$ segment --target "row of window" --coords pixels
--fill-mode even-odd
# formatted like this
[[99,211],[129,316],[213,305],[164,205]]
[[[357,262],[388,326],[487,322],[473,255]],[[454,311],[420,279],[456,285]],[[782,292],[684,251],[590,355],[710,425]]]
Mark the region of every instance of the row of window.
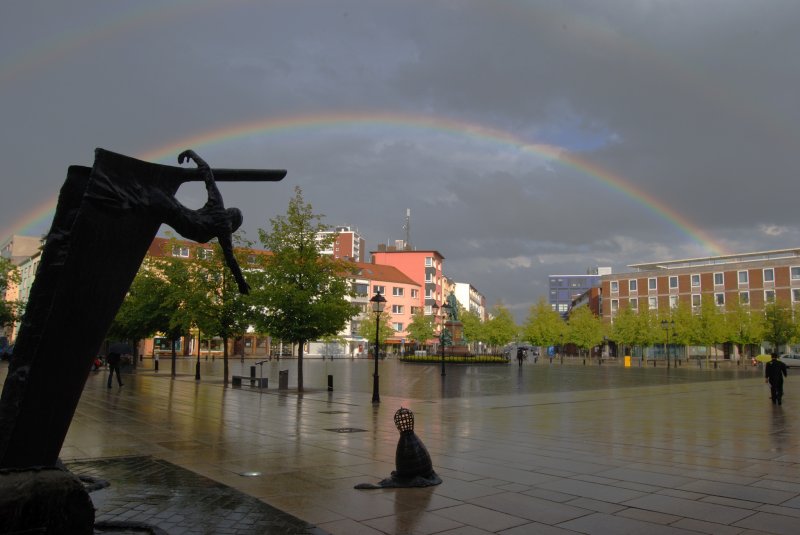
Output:
[[[762,271],[763,283],[774,283],[775,279],[774,268],[764,268]],[[737,271],[738,286],[745,286],[749,284],[749,271],[745,270]],[[714,286],[724,286],[724,279],[725,273],[716,271],[713,275]],[[700,288],[701,284],[701,274],[690,274],[691,288]],[[791,280],[796,281],[800,280],[800,266],[790,267],[790,276]],[[657,291],[657,278],[651,277],[647,279],[648,291]],[[629,279],[628,284],[629,292],[638,292],[638,279]],[[678,289],[678,276],[669,276],[669,289]],[[610,281],[610,289],[611,293],[618,293],[619,289],[619,281]]]
[[[750,291],[743,291],[739,293],[739,302],[746,305],[750,304]],[[764,290],[764,302],[770,303],[775,301],[775,290]],[[691,294],[691,307],[696,308],[701,307],[701,294]],[[721,306],[725,306],[725,293],[714,293],[714,300],[716,305]],[[654,310],[658,308],[657,297],[648,297],[647,305],[649,310]],[[792,303],[796,303],[800,302],[800,288],[793,288],[791,292]],[[679,295],[669,295],[669,304],[670,308],[676,308],[678,304]],[[619,308],[619,299],[611,299],[611,311],[613,315]],[[636,297],[629,300],[629,306],[634,310],[638,310],[638,305],[639,301]]]
[[[405,288],[401,287],[392,287],[392,295],[396,297],[403,297]],[[373,293],[379,293],[382,295],[386,295],[386,287],[382,285],[373,285]],[[411,289],[411,299],[419,299],[419,289]]]

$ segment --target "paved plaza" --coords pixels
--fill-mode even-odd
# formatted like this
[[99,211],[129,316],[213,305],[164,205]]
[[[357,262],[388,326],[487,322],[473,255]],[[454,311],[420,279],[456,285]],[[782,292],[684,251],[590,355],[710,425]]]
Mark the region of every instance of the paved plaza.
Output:
[[[783,406],[772,406],[761,372],[754,368],[640,367],[624,368],[616,364],[584,365],[579,361],[476,367],[449,364],[443,379],[438,365],[405,364],[391,358],[380,363],[381,404],[371,404],[373,362],[364,360],[305,361],[305,394],[296,392],[297,360],[271,361],[255,370],[270,380],[267,390],[223,388],[221,361],[201,361],[202,380],[195,381],[193,359],[179,360],[176,379],[170,378],[170,361],[163,358],[157,373],[148,359],[134,372],[123,374],[124,387],[106,388],[106,371],[91,374],[60,456],[73,471],[108,477],[112,487],[93,494],[99,520],[154,520],[166,533],[464,534],[793,534],[800,533],[800,374],[789,373]],[[392,417],[400,406],[411,408],[416,418],[416,432],[427,447],[443,484],[429,488],[356,490],[357,483],[375,483],[392,473],[398,436]],[[249,375],[253,361],[231,360],[231,373]],[[277,391],[279,370],[289,370],[289,391]],[[138,489],[121,500],[114,490],[135,484]],[[334,391],[327,392],[327,375],[333,375]],[[146,474],[158,474],[147,483]]]

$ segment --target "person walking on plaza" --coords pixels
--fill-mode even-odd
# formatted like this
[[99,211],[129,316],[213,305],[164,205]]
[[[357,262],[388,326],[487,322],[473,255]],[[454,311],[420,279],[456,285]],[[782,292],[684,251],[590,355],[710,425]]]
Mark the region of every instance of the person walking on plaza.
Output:
[[765,365],[765,380],[770,386],[772,404],[782,405],[783,387],[783,383],[784,379],[787,375],[787,368],[786,364],[780,361],[777,353],[771,353],[772,360]]
[[107,387],[110,388],[112,387],[112,380],[116,370],[117,380],[120,387],[123,386],[122,379],[121,381],[120,366],[121,356],[118,352],[110,351],[107,357],[107,362],[109,369],[109,374],[107,383]]

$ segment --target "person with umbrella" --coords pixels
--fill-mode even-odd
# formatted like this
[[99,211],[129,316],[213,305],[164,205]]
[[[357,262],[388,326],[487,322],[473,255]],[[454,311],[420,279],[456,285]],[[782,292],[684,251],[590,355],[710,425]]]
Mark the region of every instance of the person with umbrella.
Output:
[[107,383],[107,387],[111,389],[114,373],[116,370],[117,380],[120,388],[123,385],[121,378],[120,368],[121,358],[123,354],[132,354],[131,347],[127,344],[118,342],[111,345],[108,352],[107,361],[109,368],[109,374]]

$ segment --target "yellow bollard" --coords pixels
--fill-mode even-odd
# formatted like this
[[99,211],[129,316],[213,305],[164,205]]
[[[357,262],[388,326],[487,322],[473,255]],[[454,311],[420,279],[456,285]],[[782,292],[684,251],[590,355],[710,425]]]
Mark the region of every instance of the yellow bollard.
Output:
[[625,356],[624,359],[624,367],[631,367],[631,357],[629,356]]

